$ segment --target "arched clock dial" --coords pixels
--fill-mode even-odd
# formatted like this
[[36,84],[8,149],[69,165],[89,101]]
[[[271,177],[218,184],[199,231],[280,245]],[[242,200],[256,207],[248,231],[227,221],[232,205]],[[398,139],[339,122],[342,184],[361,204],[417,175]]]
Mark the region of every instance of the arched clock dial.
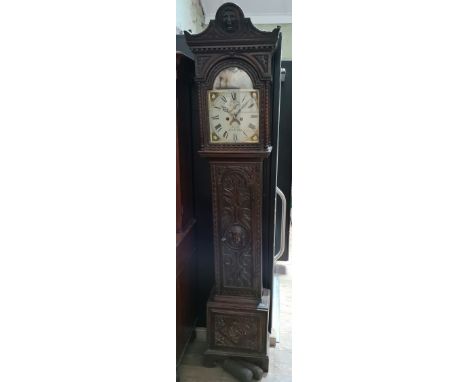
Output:
[[259,106],[258,102],[259,96],[258,90],[248,89],[222,89],[208,91],[209,122],[210,128],[210,143],[258,143],[259,139]]

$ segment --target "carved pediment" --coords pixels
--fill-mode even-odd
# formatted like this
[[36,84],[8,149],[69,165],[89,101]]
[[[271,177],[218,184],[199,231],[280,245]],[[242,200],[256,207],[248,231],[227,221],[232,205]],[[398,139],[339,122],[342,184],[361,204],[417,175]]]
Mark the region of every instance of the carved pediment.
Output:
[[185,35],[187,43],[194,52],[199,51],[216,51],[237,48],[240,50],[257,50],[261,49],[266,50],[273,50],[277,44],[280,27],[278,27],[270,32],[258,30],[251,22],[250,18],[245,18],[242,10],[235,3],[224,3],[218,10],[216,14],[215,19],[210,21],[208,27],[202,32],[198,34],[191,34],[185,30]]

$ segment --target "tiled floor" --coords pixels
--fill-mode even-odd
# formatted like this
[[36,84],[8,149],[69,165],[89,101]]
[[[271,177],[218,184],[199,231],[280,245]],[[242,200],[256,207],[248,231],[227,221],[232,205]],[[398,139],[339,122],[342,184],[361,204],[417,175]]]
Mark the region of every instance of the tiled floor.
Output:
[[[292,293],[291,266],[291,262],[279,262],[277,265],[277,273],[279,277],[280,291],[280,342],[276,344],[276,347],[271,347],[269,355],[270,359],[269,372],[264,375],[262,381],[269,382],[292,382],[292,374],[291,307]],[[206,341],[195,340],[188,348],[179,368],[180,382],[237,382],[237,380],[218,366],[214,368],[206,368],[202,366],[203,353],[206,348]]]

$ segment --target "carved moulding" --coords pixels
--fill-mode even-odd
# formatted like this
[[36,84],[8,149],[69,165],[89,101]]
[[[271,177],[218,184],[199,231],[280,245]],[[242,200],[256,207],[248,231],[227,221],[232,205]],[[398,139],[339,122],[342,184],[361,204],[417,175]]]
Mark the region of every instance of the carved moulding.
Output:
[[[242,53],[231,51],[230,52],[220,53],[212,55],[204,55],[196,57],[195,70],[195,82],[202,83],[206,81],[212,71],[214,66],[222,65],[227,60],[240,60],[243,62],[247,63],[253,67],[261,80],[272,81],[271,62],[267,53],[262,54]],[[233,61],[229,62],[229,66],[233,66]]]

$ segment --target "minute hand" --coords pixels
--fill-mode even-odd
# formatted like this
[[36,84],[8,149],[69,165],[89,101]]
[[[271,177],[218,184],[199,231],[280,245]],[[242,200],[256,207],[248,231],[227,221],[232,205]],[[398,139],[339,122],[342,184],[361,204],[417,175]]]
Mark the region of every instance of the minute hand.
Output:
[[234,115],[235,118],[237,118],[237,116],[240,112],[249,102],[250,101],[248,101],[244,103]]

